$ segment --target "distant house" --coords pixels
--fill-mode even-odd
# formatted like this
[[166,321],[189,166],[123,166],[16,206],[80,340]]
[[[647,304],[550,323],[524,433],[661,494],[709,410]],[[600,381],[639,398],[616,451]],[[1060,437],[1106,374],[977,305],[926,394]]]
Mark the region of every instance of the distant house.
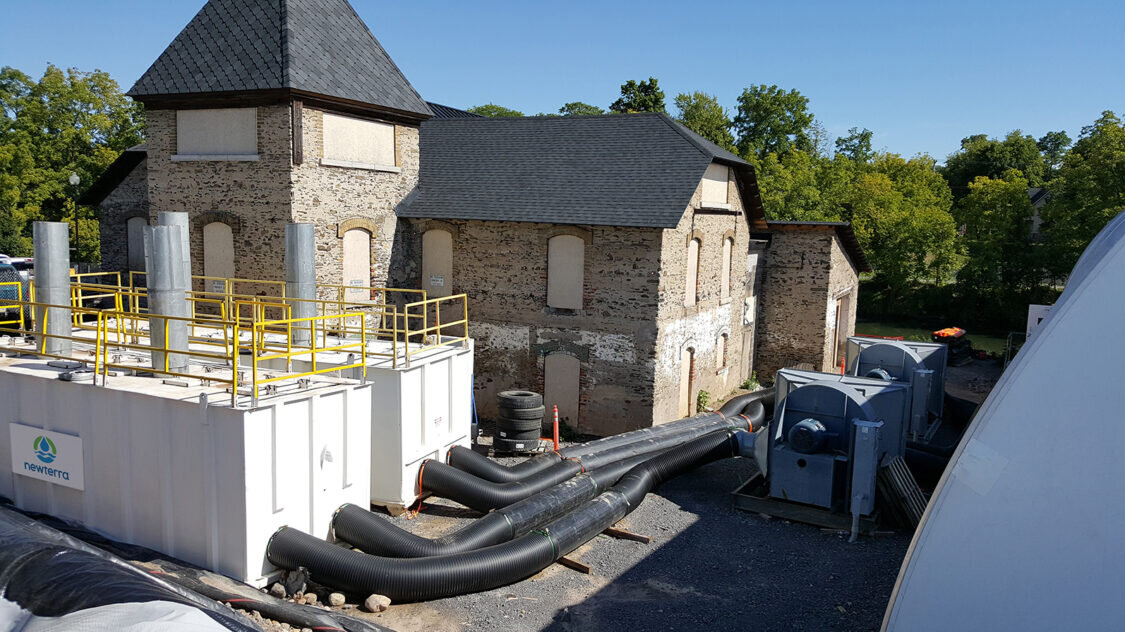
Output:
[[610,434],[695,414],[699,391],[724,396],[755,371],[765,379],[782,366],[806,362],[824,370],[835,367],[838,343],[854,330],[856,275],[867,266],[848,225],[767,223],[752,166],[661,114],[490,119],[422,100],[345,0],[210,0],[128,93],[147,107],[148,142],[124,153],[87,194],[86,203],[100,203],[103,267],[125,270],[143,265],[139,230],[158,211],[188,211],[195,274],[280,280],[284,224],[309,221],[317,226],[317,264],[320,283],[423,288],[433,297],[467,292],[476,354],[477,401],[484,416],[493,412],[493,393],[512,387],[540,389],[570,424],[592,434]]

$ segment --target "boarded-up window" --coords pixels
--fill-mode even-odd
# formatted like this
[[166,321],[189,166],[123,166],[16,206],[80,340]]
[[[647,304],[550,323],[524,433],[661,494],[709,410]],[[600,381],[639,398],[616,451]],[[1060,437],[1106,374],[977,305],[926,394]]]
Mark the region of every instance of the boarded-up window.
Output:
[[548,264],[547,303],[550,307],[570,309],[581,309],[584,277],[584,242],[581,238],[570,235],[559,235],[548,240]]
[[257,155],[257,112],[256,108],[229,108],[225,109],[177,110],[177,154],[184,155],[218,156],[225,155],[234,156]]
[[566,423],[573,428],[578,428],[579,418],[580,379],[581,363],[576,357],[563,353],[554,353],[547,356],[544,361],[544,402],[549,419],[553,406],[558,406],[560,421]]
[[335,163],[343,166],[390,167],[395,166],[394,125],[329,114],[323,116],[324,161],[329,164]]
[[370,290],[366,289],[371,286],[371,235],[366,229],[350,229],[344,233],[343,242],[343,260],[342,281],[343,285],[356,289],[345,289],[345,301],[366,301],[370,299]]
[[205,277],[209,277],[204,283],[205,291],[214,292],[223,292],[227,284],[219,279],[235,278],[233,231],[230,226],[222,222],[212,222],[205,225],[203,229],[203,268]]
[[440,229],[432,229],[425,232],[423,236],[422,271],[422,289],[426,290],[430,297],[439,297],[448,296],[453,293],[452,272],[453,254],[452,247],[452,234],[448,231]]
[[127,263],[130,271],[146,271],[143,234],[143,229],[147,224],[147,220],[142,217],[133,217],[128,220],[126,225],[127,239]]
[[729,299],[731,288],[731,271],[733,244],[732,238],[725,238],[722,243],[720,293],[720,298],[723,300]]
[[729,339],[729,335],[726,333],[722,333],[717,340],[716,355],[716,362],[717,368],[721,369],[727,367],[727,351]]
[[711,163],[706,170],[703,181],[702,200],[704,206],[723,205],[728,204],[728,191],[729,167],[716,163]]
[[692,306],[696,304],[698,297],[698,282],[699,264],[701,241],[698,239],[693,239],[688,242],[687,253],[684,306]]
[[679,418],[687,417],[691,415],[691,394],[694,384],[694,348],[686,347],[681,352],[680,365],[679,404],[678,408]]

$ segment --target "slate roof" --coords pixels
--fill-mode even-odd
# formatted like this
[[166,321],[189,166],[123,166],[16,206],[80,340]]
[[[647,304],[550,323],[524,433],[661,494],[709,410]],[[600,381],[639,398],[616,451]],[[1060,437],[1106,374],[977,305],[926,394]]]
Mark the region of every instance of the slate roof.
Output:
[[420,139],[421,169],[417,195],[398,210],[400,217],[462,219],[671,228],[677,226],[710,162],[717,161],[733,166],[750,220],[765,224],[753,169],[748,163],[693,133],[664,114],[618,114],[601,116],[450,119],[431,119],[422,124]]
[[288,89],[362,103],[426,118],[432,115],[429,108],[346,0],[210,0],[181,32],[127,93],[141,102],[150,97]]
[[140,144],[124,150],[115,160],[90,186],[78,199],[78,203],[84,205],[98,205],[115,190],[136,167],[147,158],[147,144]]
[[481,115],[463,110],[427,101],[427,104],[433,113],[433,118],[443,119],[456,118],[485,118]]
[[860,272],[870,272],[871,268],[851,224],[847,222],[807,221],[768,221],[768,228],[784,230],[788,228],[821,228],[834,230],[841,241],[845,250],[852,262]]

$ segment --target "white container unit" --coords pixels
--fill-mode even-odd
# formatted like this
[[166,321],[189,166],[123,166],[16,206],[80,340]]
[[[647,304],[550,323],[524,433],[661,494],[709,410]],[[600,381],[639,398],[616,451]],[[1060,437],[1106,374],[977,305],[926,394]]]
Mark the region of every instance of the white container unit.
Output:
[[318,379],[310,389],[264,398],[252,409],[231,409],[228,394],[217,388],[170,386],[155,378],[111,377],[107,387],[60,381],[56,370],[40,360],[0,358],[0,455],[12,455],[0,470],[0,494],[13,500],[18,507],[71,520],[114,539],[147,547],[255,585],[263,585],[274,568],[265,560],[265,548],[272,533],[283,524],[325,538],[334,510],[346,501],[364,506],[369,498],[371,386]]
[[[366,383],[372,387],[370,502],[396,513],[414,503],[421,494],[418,486],[419,470],[426,459],[445,460],[448,450],[455,445],[471,446],[473,343],[470,339],[467,344],[437,347],[411,357],[410,366],[400,357],[396,368],[387,357],[373,356],[366,373]],[[343,366],[355,362],[354,354],[326,352],[317,354],[317,368],[324,369],[333,365]],[[289,369],[299,373],[312,369],[308,354],[292,358]],[[364,376],[359,368],[341,370],[339,376],[360,379]],[[389,353],[392,347],[384,341],[369,343],[373,351]],[[284,360],[267,363],[275,370],[285,370]]]

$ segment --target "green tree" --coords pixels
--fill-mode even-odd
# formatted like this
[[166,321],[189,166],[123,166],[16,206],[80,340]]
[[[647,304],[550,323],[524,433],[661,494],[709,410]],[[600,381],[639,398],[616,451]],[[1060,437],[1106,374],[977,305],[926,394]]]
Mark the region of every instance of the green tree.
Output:
[[581,102],[571,102],[566,104],[559,109],[559,114],[566,116],[581,116],[602,115],[606,113],[603,109],[597,106]]
[[810,152],[816,150],[810,132],[815,118],[808,110],[808,99],[795,90],[785,91],[776,86],[759,85],[746,88],[738,98],[738,107],[733,123],[739,152],[744,158],[753,155],[763,158],[770,153],[784,154],[795,149]]
[[870,170],[860,171],[846,206],[845,220],[851,222],[873,268],[889,287],[887,300],[894,300],[909,288],[911,282],[927,279],[944,280],[960,266],[961,259],[954,220],[950,212],[952,197],[947,184],[934,169],[934,160],[927,156],[919,156],[908,160],[894,154],[883,154],[875,157]]
[[1064,157],[1072,141],[1065,131],[1050,131],[1037,141],[1036,145],[1043,156],[1046,169],[1045,180],[1049,181],[1054,176]]
[[700,92],[695,92],[691,95],[682,93],[676,96],[675,104],[679,112],[677,119],[690,129],[719,146],[730,151],[735,151],[734,139],[730,131],[731,123],[728,111],[720,105],[716,97]]
[[958,273],[958,296],[974,311],[984,314],[1000,314],[1006,306],[1017,301],[1040,284],[1043,277],[1037,245],[1030,242],[1033,208],[1027,194],[1028,180],[1017,170],[1010,170],[997,179],[981,176],[969,185],[969,193],[957,202],[954,210],[956,221],[964,227],[967,262]]
[[491,103],[474,106],[467,109],[468,112],[488,117],[522,117],[526,115],[519,111]]
[[[38,82],[10,66],[0,70],[0,168],[0,250],[17,255],[31,254],[31,221],[66,221],[76,225],[78,261],[97,261],[98,255],[97,209],[76,207],[74,201],[86,187],[93,183],[123,150],[143,140],[143,110],[122,94],[117,84],[104,71],[81,72],[76,69],[62,70],[50,64]],[[79,189],[67,183],[72,172],[80,177]]]
[[621,85],[621,97],[612,103],[609,108],[611,112],[618,113],[665,112],[665,96],[663,91],[659,88],[657,79],[651,77],[647,80],[639,82],[632,79]]
[[875,155],[872,149],[872,131],[866,128],[861,131],[855,127],[848,129],[848,136],[837,138],[835,142],[835,153],[842,155],[848,159],[860,163],[869,163]]
[[1014,169],[1021,172],[1031,187],[1043,186],[1046,169],[1046,163],[1034,138],[1015,129],[1003,139],[990,139],[982,133],[962,139],[960,150],[948,157],[941,171],[949,183],[956,197],[961,197],[969,193],[969,184],[982,175],[992,179],[1000,179],[1007,171]]
[[1083,128],[1079,138],[1064,158],[1056,176],[1049,185],[1050,198],[1043,212],[1044,223],[1042,227],[1049,253],[1049,271],[1057,278],[1065,278],[1087,245],[1108,222],[1125,209],[1125,130],[1120,119],[1111,111],[1105,111],[1093,124]]

